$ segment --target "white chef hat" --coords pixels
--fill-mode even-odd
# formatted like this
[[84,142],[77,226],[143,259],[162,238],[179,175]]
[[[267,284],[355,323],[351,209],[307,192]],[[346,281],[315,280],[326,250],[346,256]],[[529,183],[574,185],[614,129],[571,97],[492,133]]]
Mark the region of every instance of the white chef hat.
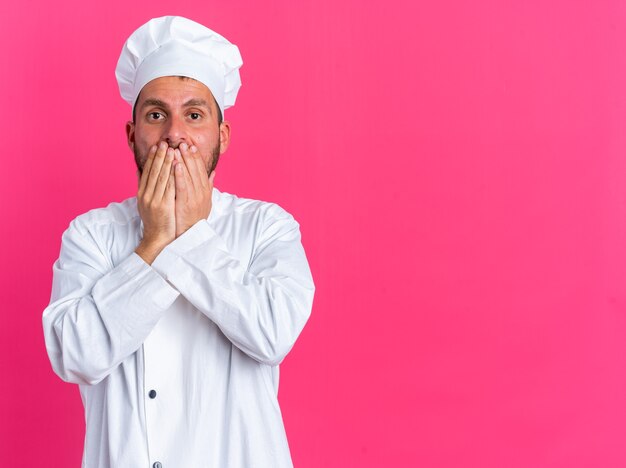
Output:
[[222,36],[201,24],[179,16],[166,16],[152,19],[140,27],[128,38],[122,49],[115,72],[122,98],[133,107],[142,88],[153,79],[165,76],[185,76],[195,79],[208,87],[216,100],[223,116],[224,110],[234,105],[241,82],[238,70],[243,64],[239,49]]

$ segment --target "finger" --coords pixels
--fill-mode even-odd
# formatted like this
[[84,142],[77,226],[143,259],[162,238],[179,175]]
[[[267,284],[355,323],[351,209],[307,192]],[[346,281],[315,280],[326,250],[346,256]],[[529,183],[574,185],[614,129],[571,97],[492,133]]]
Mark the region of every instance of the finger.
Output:
[[157,177],[157,183],[155,187],[153,195],[153,199],[158,200],[162,200],[169,178],[171,174],[171,168],[174,158],[174,148],[168,148],[160,171]]
[[194,159],[194,155],[189,147],[186,143],[180,145],[181,152],[185,166],[189,175],[192,186],[196,190],[200,189],[202,185],[198,172],[196,163]]
[[174,168],[172,168],[168,177],[168,180],[163,198],[168,202],[172,202],[175,198],[176,193],[175,184],[175,179]]
[[138,192],[141,195],[145,189],[149,175],[152,164],[157,150],[157,145],[152,145],[149,150],[147,159],[143,166],[142,173],[140,180]]
[[210,175],[208,179],[209,183],[210,190],[211,189],[212,189],[214,185],[214,181],[216,173],[216,172],[217,171],[213,170]]
[[187,190],[193,190],[193,184],[189,172],[186,168],[185,163],[182,156],[182,153],[180,147],[175,150],[175,154],[177,159],[177,164],[181,166],[181,172],[184,178]]
[[184,163],[181,161],[176,164],[174,169],[176,197],[178,201],[185,203],[187,202],[189,194],[188,191],[188,183],[185,174],[186,169],[185,168]]
[[185,160],[184,158],[185,164],[183,167],[183,173],[185,176],[185,181],[187,184],[187,189],[188,197],[190,200],[197,189],[203,185],[197,185],[199,182],[197,178],[194,178],[197,174],[195,170],[193,155],[189,148],[193,148],[189,146],[187,148],[187,156]]
[[175,162],[176,161],[181,163],[183,162],[182,159],[180,148],[176,148],[174,151]]
[[200,181],[204,189],[208,188],[209,184],[207,172],[206,171],[207,169],[204,162],[202,157],[199,151],[195,145],[192,145],[190,149],[194,158],[193,158],[196,163],[197,168]]
[[151,167],[146,186],[145,194],[149,197],[153,196],[155,188],[157,184],[159,175],[168,149],[168,144],[164,141],[158,142],[158,147]]

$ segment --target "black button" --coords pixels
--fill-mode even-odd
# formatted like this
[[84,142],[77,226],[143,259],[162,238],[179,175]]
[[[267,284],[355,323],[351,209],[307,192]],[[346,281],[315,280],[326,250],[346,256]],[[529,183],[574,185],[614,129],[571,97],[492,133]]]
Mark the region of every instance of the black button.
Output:
[[[157,394],[155,390],[150,390],[149,395],[150,398],[153,399],[155,398]],[[161,468],[160,467],[160,463],[158,462],[157,461],[154,465],[155,468]],[[157,467],[156,464],[159,463],[159,466]]]
[[157,461],[157,463],[156,461],[153,465],[153,468],[162,468],[162,464],[161,463]]

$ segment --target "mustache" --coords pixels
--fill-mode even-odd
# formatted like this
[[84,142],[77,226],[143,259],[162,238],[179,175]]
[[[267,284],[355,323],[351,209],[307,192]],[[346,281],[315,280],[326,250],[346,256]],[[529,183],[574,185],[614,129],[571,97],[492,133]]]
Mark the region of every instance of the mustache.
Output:
[[[147,150],[142,154],[135,144],[133,149],[134,157],[138,173],[138,177],[141,177],[143,174],[143,169],[148,158],[148,152]],[[220,149],[218,141],[215,146],[211,150],[209,155],[209,159],[210,163],[207,169],[207,173],[209,176],[216,167],[218,163],[220,155],[219,149]],[[181,143],[173,145],[168,143],[168,147],[175,149],[179,149],[178,148]]]

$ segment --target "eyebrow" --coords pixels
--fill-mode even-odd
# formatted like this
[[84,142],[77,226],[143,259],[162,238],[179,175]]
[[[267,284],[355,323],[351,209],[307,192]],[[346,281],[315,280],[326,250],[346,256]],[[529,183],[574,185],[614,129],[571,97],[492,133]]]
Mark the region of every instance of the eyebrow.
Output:
[[[182,107],[205,107],[211,112],[213,111],[206,100],[198,98],[192,98],[184,103]],[[159,99],[153,98],[147,98],[142,104],[142,108],[149,106],[155,106],[160,107],[166,109],[169,107],[165,102]]]
[[209,105],[206,100],[198,98],[192,98],[183,104],[184,107],[193,107],[191,106],[200,107],[205,107],[211,110],[210,106]]
[[143,102],[141,107],[143,108],[149,106],[156,106],[164,108],[168,107],[166,103],[158,99],[150,98],[148,98]]

